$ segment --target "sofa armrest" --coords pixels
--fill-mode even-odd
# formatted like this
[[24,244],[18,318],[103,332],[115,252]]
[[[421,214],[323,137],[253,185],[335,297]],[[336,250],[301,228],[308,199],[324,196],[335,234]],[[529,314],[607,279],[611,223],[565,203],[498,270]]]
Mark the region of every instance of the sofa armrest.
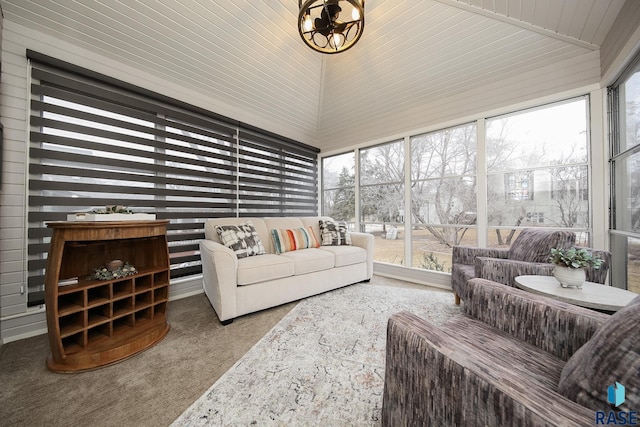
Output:
[[553,271],[554,265],[549,263],[536,263],[507,259],[502,259],[486,257],[477,257],[475,260],[475,277],[482,278],[514,287],[516,286],[515,277],[522,275],[536,275],[551,276]]
[[483,248],[455,245],[452,249],[452,264],[458,264],[473,265],[475,257],[507,258],[508,254],[508,249],[498,248]]
[[373,272],[374,250],[374,237],[371,233],[357,232],[350,232],[351,241],[353,245],[364,248],[367,253],[367,275],[368,279],[371,279]]
[[559,301],[551,298],[510,287],[484,279],[476,278],[467,282],[468,297],[464,302],[464,309],[467,314],[489,325],[512,335],[560,358],[566,360],[577,350],[590,339],[600,325],[611,317],[605,314]]
[[227,247],[219,243],[209,240],[204,239],[200,241],[200,246],[203,274],[203,287],[205,292],[218,316],[221,322],[236,317],[236,299],[237,277],[238,261],[237,257],[233,251]]
[[508,366],[502,366],[484,358],[474,357],[477,353],[473,345],[459,340],[419,317],[407,312],[392,315],[388,322],[387,335],[385,380],[383,396],[382,426],[415,425],[449,426],[480,425],[518,426],[523,425],[553,425],[576,426],[593,424],[593,411],[581,406],[534,381],[517,378]]

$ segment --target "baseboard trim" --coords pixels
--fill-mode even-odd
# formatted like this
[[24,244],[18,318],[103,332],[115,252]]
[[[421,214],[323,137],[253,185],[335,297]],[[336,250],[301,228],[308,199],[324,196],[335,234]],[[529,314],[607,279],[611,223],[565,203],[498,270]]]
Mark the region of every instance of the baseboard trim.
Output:
[[182,279],[176,279],[172,281],[170,285],[169,298],[170,301],[176,300],[188,297],[199,294],[204,292],[203,285],[203,279],[202,275],[199,275],[191,277]]
[[451,274],[416,268],[411,268],[393,264],[378,262],[374,262],[374,274],[395,279],[402,280],[427,286],[448,290],[452,290],[451,283]]

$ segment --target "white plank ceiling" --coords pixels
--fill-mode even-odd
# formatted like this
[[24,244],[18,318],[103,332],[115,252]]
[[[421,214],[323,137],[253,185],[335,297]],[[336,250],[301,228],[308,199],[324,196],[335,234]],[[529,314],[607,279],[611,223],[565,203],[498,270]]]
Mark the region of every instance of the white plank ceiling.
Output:
[[[298,0],[272,0],[250,1],[214,0],[1,0],[5,23],[9,21],[143,71],[156,78],[185,88],[185,92],[204,94],[213,101],[208,105],[216,112],[330,151],[418,128],[462,114],[480,111],[511,100],[509,92],[517,93],[520,99],[548,90],[597,81],[600,72],[592,67],[598,60],[599,49],[625,2],[620,0],[366,0],[365,32],[357,46],[339,55],[323,55],[312,51],[302,43],[296,29]],[[556,87],[545,84],[543,80],[557,79]],[[519,76],[531,77],[531,81],[517,80]],[[570,73],[572,82],[564,80]]]

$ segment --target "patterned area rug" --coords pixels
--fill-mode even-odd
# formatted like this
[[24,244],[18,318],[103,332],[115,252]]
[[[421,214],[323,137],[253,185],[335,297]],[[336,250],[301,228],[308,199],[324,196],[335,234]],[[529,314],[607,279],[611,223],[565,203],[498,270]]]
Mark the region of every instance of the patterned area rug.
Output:
[[380,421],[385,364],[386,325],[390,315],[402,310],[408,310],[436,324],[440,324],[461,311],[451,293],[419,289],[367,284],[357,284],[303,300],[171,425],[175,427],[214,425],[227,426],[270,425],[378,426]]

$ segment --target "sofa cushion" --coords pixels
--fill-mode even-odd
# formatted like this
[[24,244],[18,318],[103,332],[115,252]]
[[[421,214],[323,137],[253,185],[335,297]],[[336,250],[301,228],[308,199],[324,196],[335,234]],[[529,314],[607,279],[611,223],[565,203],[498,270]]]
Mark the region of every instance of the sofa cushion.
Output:
[[288,258],[293,262],[294,268],[294,275],[300,275],[333,268],[335,263],[333,254],[323,250],[311,248],[297,251],[288,252],[279,256],[283,258]]
[[365,249],[357,246],[321,246],[321,250],[329,252],[333,254],[335,259],[334,267],[339,267],[349,265],[366,262],[367,258],[367,253]]
[[321,245],[328,246],[351,245],[351,241],[347,223],[343,221],[319,220],[319,225],[321,236]]
[[243,258],[238,260],[237,281],[239,286],[253,284],[286,277],[294,275],[294,262],[289,258],[273,254],[266,254],[260,256]]
[[519,235],[510,247],[508,258],[514,260],[543,263],[549,263],[550,248],[566,248],[575,245],[575,233],[568,231],[553,231],[545,229],[535,228],[528,228],[521,231]]
[[278,254],[308,248],[316,248],[320,246],[311,227],[304,227],[306,228],[286,229],[272,229],[271,234],[275,251]]
[[612,315],[610,319],[599,328],[590,340],[571,356],[563,369],[557,391],[577,403],[594,410],[610,411],[612,407],[608,402],[608,387],[618,383],[626,388],[626,400],[616,410],[625,411],[638,410],[640,403],[640,295],[625,307]]
[[265,254],[265,249],[258,234],[250,220],[245,223],[237,225],[216,225],[215,228],[219,236],[221,243],[233,250],[238,259],[252,256]]

